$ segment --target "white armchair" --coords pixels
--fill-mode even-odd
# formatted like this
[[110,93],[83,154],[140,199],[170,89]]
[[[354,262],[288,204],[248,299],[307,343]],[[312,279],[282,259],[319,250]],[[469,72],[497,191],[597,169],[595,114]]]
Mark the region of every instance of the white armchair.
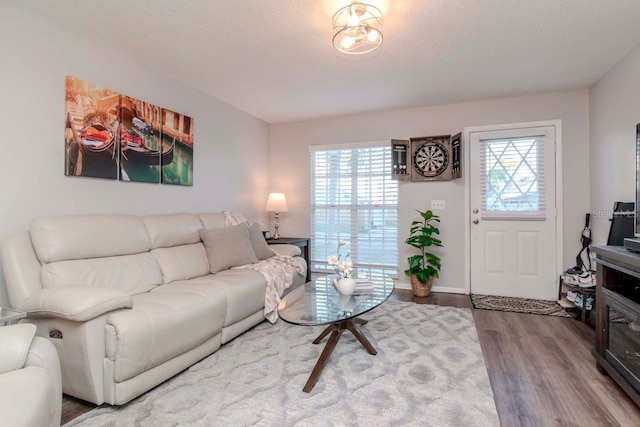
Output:
[[42,427],[60,426],[61,418],[61,403],[62,399],[60,367],[57,351],[51,342],[41,337],[35,337],[36,326],[32,324],[19,324],[0,328],[0,420],[7,425],[15,426]]

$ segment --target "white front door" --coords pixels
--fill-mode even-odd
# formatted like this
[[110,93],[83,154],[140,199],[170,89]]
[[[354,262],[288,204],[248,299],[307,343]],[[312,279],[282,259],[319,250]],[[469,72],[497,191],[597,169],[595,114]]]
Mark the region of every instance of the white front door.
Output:
[[488,131],[473,131],[469,132],[470,206],[470,293],[479,294],[552,300],[557,297],[556,186],[556,127],[552,126],[534,127]]

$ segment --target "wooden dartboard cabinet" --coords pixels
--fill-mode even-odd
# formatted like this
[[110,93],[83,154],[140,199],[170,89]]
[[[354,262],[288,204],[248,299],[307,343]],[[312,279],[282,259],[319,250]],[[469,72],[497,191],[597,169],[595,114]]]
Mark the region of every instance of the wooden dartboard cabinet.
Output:
[[408,141],[404,140],[392,140],[392,176],[397,180],[418,182],[427,181],[443,181],[461,178],[462,174],[461,161],[462,155],[461,132],[453,136],[449,135],[428,136],[412,138]]

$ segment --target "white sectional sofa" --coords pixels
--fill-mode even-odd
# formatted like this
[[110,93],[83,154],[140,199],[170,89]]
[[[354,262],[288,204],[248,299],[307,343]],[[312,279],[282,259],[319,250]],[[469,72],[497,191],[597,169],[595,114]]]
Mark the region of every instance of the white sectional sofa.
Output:
[[37,328],[30,324],[18,324],[4,327],[0,327],[0,425],[18,427],[56,427],[60,425],[61,419],[61,402],[62,398],[60,372],[60,367],[57,353],[53,345],[46,339],[34,336]]
[[[2,260],[11,306],[28,312],[27,321],[37,326],[37,335],[48,338],[56,347],[60,360],[64,393],[95,403],[124,404],[217,350],[223,344],[264,320],[265,280],[259,272],[249,269],[228,269],[210,275],[210,264],[199,234],[199,230],[225,227],[224,215],[220,213],[141,216],[113,215],[91,215],[47,217],[34,219],[29,231],[11,236],[2,247]],[[278,252],[294,256],[300,254],[298,247],[277,244]],[[293,271],[293,285],[304,283],[304,276]],[[306,270],[305,260],[296,258]]]

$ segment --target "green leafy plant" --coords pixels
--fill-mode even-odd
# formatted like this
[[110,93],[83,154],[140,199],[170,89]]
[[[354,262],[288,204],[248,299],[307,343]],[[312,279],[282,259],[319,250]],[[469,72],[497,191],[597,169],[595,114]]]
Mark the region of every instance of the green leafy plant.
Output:
[[440,222],[440,217],[429,210],[423,212],[416,210],[422,217],[422,221],[412,221],[410,231],[410,237],[405,240],[405,243],[420,250],[420,254],[409,257],[408,260],[409,268],[403,272],[408,276],[415,275],[418,281],[426,284],[431,277],[438,278],[441,265],[441,259],[432,253],[426,252],[425,248],[433,246],[442,246],[442,242],[435,235],[441,234],[438,228],[435,224]]

